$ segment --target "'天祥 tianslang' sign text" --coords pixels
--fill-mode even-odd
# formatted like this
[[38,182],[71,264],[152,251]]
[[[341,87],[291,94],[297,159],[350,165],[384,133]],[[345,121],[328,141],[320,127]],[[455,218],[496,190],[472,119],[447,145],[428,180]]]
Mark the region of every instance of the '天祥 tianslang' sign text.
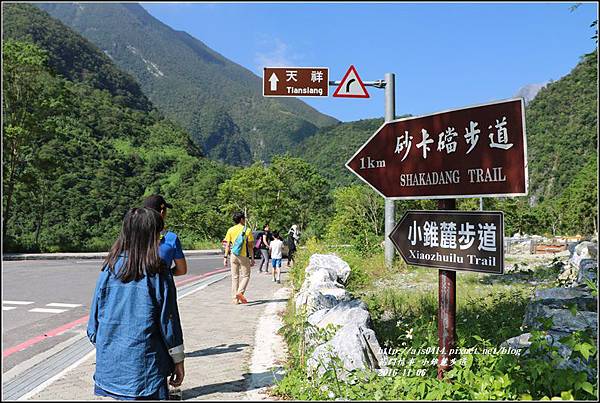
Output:
[[327,97],[329,86],[329,72],[328,68],[322,67],[265,67],[263,71],[263,96],[268,97]]
[[527,194],[528,181],[525,124],[523,102],[521,98],[443,112],[420,117],[401,119],[385,123],[355,154],[345,165],[387,199],[426,199],[472,197],[514,196]]
[[407,211],[403,217],[390,234],[390,238],[407,263],[413,265],[447,269],[473,271],[496,274],[503,274],[503,212],[467,211],[438,211]]

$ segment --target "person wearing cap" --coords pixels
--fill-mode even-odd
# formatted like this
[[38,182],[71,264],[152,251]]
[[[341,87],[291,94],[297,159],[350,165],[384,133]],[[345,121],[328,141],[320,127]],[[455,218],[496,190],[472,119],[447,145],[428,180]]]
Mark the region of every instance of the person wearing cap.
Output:
[[[163,229],[160,236],[159,255],[170,270],[174,261],[175,265],[172,269],[172,274],[175,276],[185,275],[187,272],[187,264],[181,245],[181,243],[177,235],[171,231]],[[144,200],[144,208],[150,208],[160,213],[163,220],[166,220],[167,209],[173,208],[172,204],[166,202],[163,196],[159,195],[151,195]]]

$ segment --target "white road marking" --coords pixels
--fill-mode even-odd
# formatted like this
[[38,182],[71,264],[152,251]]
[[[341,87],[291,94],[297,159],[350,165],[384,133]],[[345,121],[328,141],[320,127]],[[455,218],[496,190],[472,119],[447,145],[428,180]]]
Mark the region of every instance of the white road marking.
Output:
[[5,311],[16,309],[16,307],[4,307],[3,305],[2,310]]
[[2,302],[3,304],[18,305],[27,305],[32,304],[35,302],[29,301],[11,301],[3,300]]
[[50,304],[46,304],[46,306],[51,307],[56,307],[73,308],[83,306],[80,304],[76,304],[58,303],[48,303]]
[[46,313],[60,313],[68,311],[65,309],[57,309],[39,308],[33,308],[35,309],[31,309],[27,312]]

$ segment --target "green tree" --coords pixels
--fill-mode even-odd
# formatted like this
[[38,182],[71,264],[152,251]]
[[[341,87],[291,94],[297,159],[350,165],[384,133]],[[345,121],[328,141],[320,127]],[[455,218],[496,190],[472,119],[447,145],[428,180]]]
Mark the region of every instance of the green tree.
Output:
[[44,153],[45,149],[43,146],[49,139],[47,124],[50,118],[60,113],[64,104],[64,91],[60,83],[52,79],[51,73],[47,67],[47,52],[33,44],[8,39],[3,44],[3,185],[4,189],[3,206],[4,217],[3,226],[3,236],[7,237],[6,228],[11,218],[15,188],[25,177],[32,182],[38,180],[38,185],[48,178],[41,178],[33,173],[35,165],[48,173],[53,156]]
[[324,217],[329,214],[331,201],[328,182],[317,172],[316,168],[301,159],[288,156],[274,157],[272,164],[268,166],[261,163],[256,163],[249,167],[238,170],[233,176],[219,187],[218,197],[222,211],[229,216],[235,211],[242,211],[247,215],[249,224],[253,228],[257,228],[268,222],[273,229],[283,231],[293,224],[298,224],[301,230],[306,229],[310,224],[323,226]]
[[334,190],[333,195],[333,201],[334,213],[327,230],[327,238],[333,242],[344,244],[358,242],[356,243],[370,242],[374,244],[380,242],[383,235],[384,225],[384,199],[368,187],[364,185],[353,185],[345,187],[341,187]]
[[322,225],[324,217],[328,216],[331,211],[331,200],[329,185],[327,181],[318,171],[315,167],[302,159],[286,155],[284,156],[274,157],[269,169],[281,182],[283,186],[279,191],[283,202],[283,207],[286,213],[279,224],[287,228],[293,224],[297,224],[302,232],[312,223]]
[[563,193],[556,203],[557,205],[556,209],[563,212],[563,218],[561,222],[561,229],[569,234],[591,235],[598,232],[598,209],[597,205],[598,189],[598,181],[597,158],[593,158],[575,177],[569,186]]
[[285,216],[283,196],[281,192],[284,186],[283,182],[270,170],[265,167],[258,161],[249,167],[238,170],[231,178],[220,185],[218,195],[222,211],[229,216],[236,211],[241,211],[245,213],[249,226],[256,229],[265,222],[269,222],[276,226],[282,225]]

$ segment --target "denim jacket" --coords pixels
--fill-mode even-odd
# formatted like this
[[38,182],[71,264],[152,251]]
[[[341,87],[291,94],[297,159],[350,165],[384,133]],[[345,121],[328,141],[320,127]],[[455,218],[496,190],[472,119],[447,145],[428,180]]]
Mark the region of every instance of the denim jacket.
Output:
[[[144,396],[151,395],[164,383],[165,377],[171,375],[174,369],[174,363],[184,360],[183,336],[178,309],[175,284],[169,270],[152,276],[144,276],[141,280],[124,283],[111,272],[108,267],[104,267],[97,281],[91,307],[87,330],[88,339],[96,346],[96,362],[95,383],[104,390],[124,396]],[[116,274],[124,263],[121,256],[115,265]]]

